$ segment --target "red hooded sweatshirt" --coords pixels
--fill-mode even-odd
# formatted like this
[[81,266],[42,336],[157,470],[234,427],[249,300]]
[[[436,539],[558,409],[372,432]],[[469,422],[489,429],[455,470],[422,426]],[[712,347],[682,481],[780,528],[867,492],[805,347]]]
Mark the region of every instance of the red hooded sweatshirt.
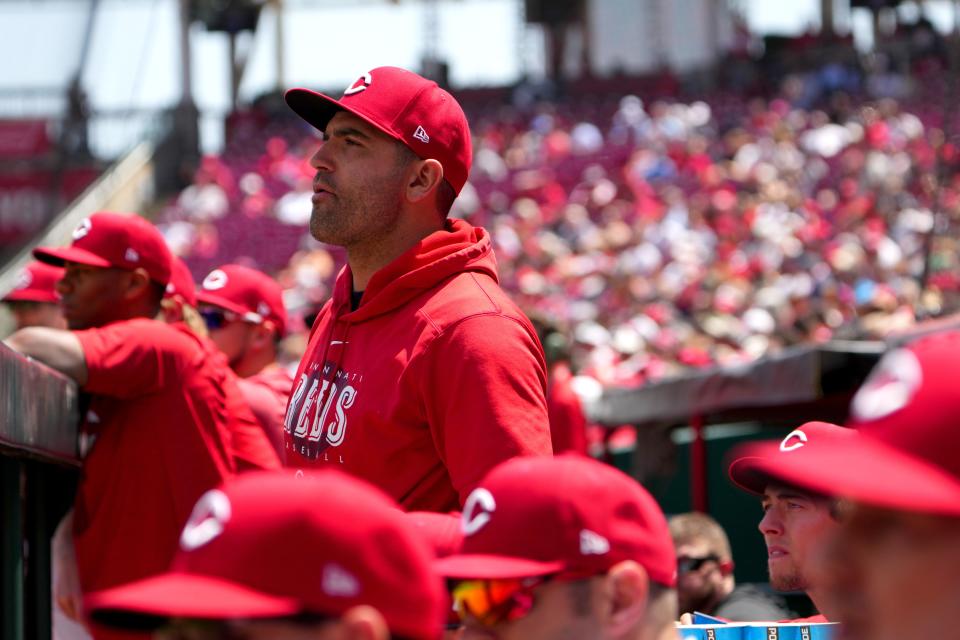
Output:
[[301,469],[333,464],[382,488],[408,510],[445,511],[457,509],[489,469],[505,459],[522,455],[550,455],[552,451],[545,399],[545,364],[542,349],[529,321],[500,289],[490,238],[484,230],[460,220],[449,220],[443,230],[433,233],[371,277],[356,311],[351,311],[352,274],[347,266],[338,276],[333,295],[317,317],[306,352],[300,364],[285,418],[286,465]]

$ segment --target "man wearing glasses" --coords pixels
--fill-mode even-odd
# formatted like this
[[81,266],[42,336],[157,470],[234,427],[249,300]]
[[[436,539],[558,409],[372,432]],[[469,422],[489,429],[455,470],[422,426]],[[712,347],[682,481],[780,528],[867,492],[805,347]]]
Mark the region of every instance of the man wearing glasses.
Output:
[[204,278],[197,294],[198,310],[205,322],[211,339],[227,357],[231,368],[238,375],[240,389],[278,454],[283,458],[283,420],[293,381],[289,373],[276,362],[279,342],[286,333],[287,319],[280,285],[264,273],[241,265],[228,264],[213,270]]
[[431,568],[432,553],[425,539],[394,501],[367,483],[335,470],[322,470],[305,479],[286,472],[249,472],[205,494],[197,503],[182,532],[176,557],[164,573],[89,596],[87,606],[94,628],[152,631],[157,640],[433,640],[440,634],[446,604],[441,581]]
[[489,472],[467,499],[461,521],[465,537],[461,552],[437,561],[434,565],[441,574],[456,581],[452,590],[453,602],[465,625],[463,638],[496,638],[504,640],[602,639],[615,638],[634,640],[676,639],[676,558],[666,521],[654,499],[635,481],[611,467],[578,455],[567,454],[552,458],[518,458],[502,463]]
[[667,523],[677,552],[678,566],[677,586],[680,614],[698,612],[732,621],[773,621],[785,618],[788,614],[772,597],[753,585],[736,585],[733,573],[734,565],[728,537],[718,522],[708,515],[696,511],[672,516]]

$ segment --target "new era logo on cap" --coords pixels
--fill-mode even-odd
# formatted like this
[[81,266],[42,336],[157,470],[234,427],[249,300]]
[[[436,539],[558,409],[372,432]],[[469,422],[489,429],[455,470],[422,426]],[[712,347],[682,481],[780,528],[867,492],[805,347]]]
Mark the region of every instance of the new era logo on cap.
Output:
[[584,528],[580,533],[580,550],[583,555],[604,555],[610,551],[610,544],[608,540],[599,534]]
[[425,143],[430,143],[430,138],[422,126],[418,126],[416,130],[413,135],[413,137]]
[[361,589],[360,584],[356,577],[338,564],[332,563],[324,567],[321,584],[321,588],[325,594],[338,597],[354,597],[359,595]]

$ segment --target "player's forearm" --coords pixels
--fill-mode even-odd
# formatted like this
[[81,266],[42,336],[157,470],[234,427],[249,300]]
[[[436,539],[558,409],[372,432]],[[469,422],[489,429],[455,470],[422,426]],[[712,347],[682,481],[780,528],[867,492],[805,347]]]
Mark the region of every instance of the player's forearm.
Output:
[[29,327],[15,332],[4,341],[7,346],[25,355],[35,359],[75,380],[81,386],[86,383],[88,375],[84,353],[80,342],[72,332],[42,327]]

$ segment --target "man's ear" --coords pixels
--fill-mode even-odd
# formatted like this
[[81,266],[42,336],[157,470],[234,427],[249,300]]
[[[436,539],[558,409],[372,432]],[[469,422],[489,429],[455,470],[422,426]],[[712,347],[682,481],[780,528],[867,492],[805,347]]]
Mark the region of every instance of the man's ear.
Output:
[[649,576],[644,568],[634,561],[623,561],[611,568],[605,578],[605,593],[610,600],[606,609],[608,616],[606,623],[612,637],[627,637],[631,631],[640,625],[646,612],[650,586]]
[[436,159],[425,159],[411,163],[412,170],[409,175],[406,190],[406,198],[413,203],[419,203],[430,197],[434,197],[437,189],[444,178],[442,165]]
[[343,640],[389,640],[391,634],[381,613],[370,605],[360,605],[347,610],[340,619],[339,629],[342,633],[337,636]]
[[126,284],[124,297],[129,300],[141,297],[152,287],[152,281],[144,268],[138,268],[131,271],[127,272]]
[[718,567],[721,573],[724,577],[728,576],[732,574],[735,566],[733,560],[723,560],[718,562]]

